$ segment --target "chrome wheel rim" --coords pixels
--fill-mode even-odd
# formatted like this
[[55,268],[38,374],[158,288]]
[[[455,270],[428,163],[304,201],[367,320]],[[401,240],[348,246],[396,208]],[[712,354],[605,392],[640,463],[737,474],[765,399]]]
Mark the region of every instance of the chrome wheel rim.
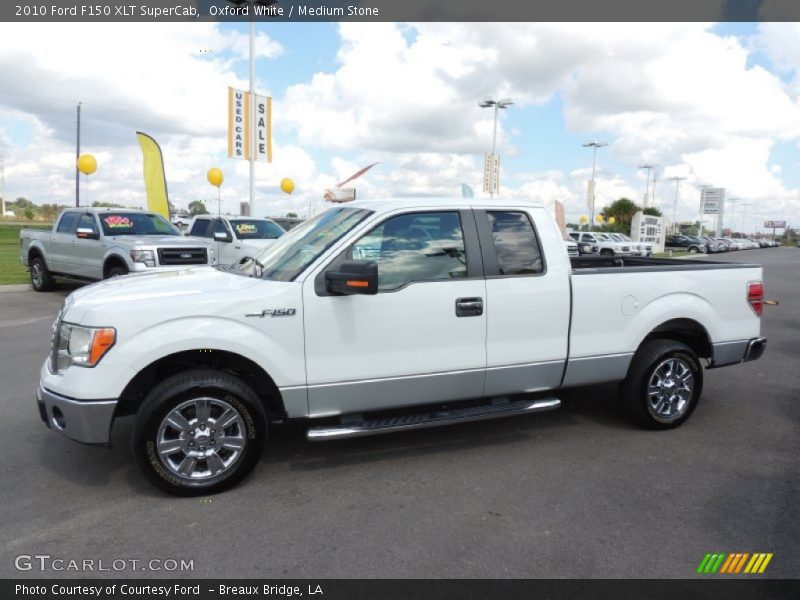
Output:
[[648,400],[647,407],[651,415],[656,419],[663,422],[671,422],[681,417],[687,411],[694,389],[694,378],[692,369],[685,360],[678,358],[664,359],[654,370],[648,384]]
[[227,474],[241,457],[246,443],[246,430],[244,420],[239,412],[226,401],[209,397],[199,397],[181,403],[165,416],[159,427],[157,435],[157,451],[162,464],[175,476],[184,481],[194,483],[212,483],[221,479]]
[[31,270],[31,277],[34,287],[41,287],[43,280],[43,272],[40,263],[37,262],[32,265]]

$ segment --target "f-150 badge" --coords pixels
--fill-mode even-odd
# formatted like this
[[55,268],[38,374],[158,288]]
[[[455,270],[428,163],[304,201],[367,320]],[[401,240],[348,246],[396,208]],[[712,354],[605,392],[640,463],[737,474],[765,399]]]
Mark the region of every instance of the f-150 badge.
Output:
[[249,317],[258,317],[262,318],[267,317],[272,317],[295,316],[297,312],[295,308],[280,308],[276,309],[265,309],[260,312],[248,313],[244,316]]

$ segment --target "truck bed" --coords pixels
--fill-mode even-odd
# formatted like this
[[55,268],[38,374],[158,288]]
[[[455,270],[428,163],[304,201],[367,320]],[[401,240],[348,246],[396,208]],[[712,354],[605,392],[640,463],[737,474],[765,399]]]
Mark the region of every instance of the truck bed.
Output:
[[724,269],[759,268],[758,264],[730,263],[699,259],[687,259],[652,257],[625,257],[594,256],[590,257],[569,257],[573,270],[585,272],[591,272],[601,270],[605,273],[638,271],[643,272],[655,271]]
[[720,358],[725,349],[737,348],[759,334],[759,323],[747,301],[748,282],[762,280],[761,266],[754,264],[720,263],[708,260],[663,258],[619,257],[571,258],[572,272],[571,282],[572,292],[569,362],[564,385],[579,385],[597,382],[600,374],[611,382],[624,377],[633,354],[646,334],[671,322],[696,323],[702,328],[713,349],[712,356]]

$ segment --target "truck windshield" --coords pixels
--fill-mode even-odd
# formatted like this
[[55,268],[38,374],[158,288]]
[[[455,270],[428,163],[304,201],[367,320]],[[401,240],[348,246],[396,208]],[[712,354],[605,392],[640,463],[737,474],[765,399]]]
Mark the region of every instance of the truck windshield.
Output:
[[257,239],[276,239],[282,236],[285,232],[280,226],[271,221],[251,219],[231,219],[230,222],[237,238],[242,240]]
[[302,223],[282,236],[271,246],[241,265],[240,271],[251,276],[278,281],[291,281],[332,245],[369,215],[373,211],[353,208],[333,208]]
[[173,235],[177,236],[182,234],[176,228],[160,215],[149,213],[104,213],[97,214],[105,236],[136,235]]

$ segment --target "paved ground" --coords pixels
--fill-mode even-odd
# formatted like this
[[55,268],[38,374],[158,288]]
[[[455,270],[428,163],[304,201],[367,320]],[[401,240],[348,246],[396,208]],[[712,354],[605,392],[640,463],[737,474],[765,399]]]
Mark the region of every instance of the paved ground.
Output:
[[676,432],[643,432],[629,425],[615,409],[610,387],[569,393],[560,411],[520,418],[324,444],[307,444],[299,426],[276,431],[256,473],[236,490],[208,499],[177,499],[160,494],[141,479],[128,448],[129,421],[116,428],[112,450],[83,447],[43,428],[32,401],[40,364],[47,351],[50,324],[65,293],[14,292],[0,295],[0,414],[3,436],[0,577],[19,576],[12,563],[19,554],[45,554],[68,559],[194,559],[193,577],[691,577],[706,551],[775,552],[766,575],[798,578],[800,568],[800,250],[787,248],[725,254],[720,260],[765,263],[767,296],[781,301],[779,307],[768,307],[762,325],[770,344],[763,360],[732,368],[707,372],[705,397],[690,421]]

